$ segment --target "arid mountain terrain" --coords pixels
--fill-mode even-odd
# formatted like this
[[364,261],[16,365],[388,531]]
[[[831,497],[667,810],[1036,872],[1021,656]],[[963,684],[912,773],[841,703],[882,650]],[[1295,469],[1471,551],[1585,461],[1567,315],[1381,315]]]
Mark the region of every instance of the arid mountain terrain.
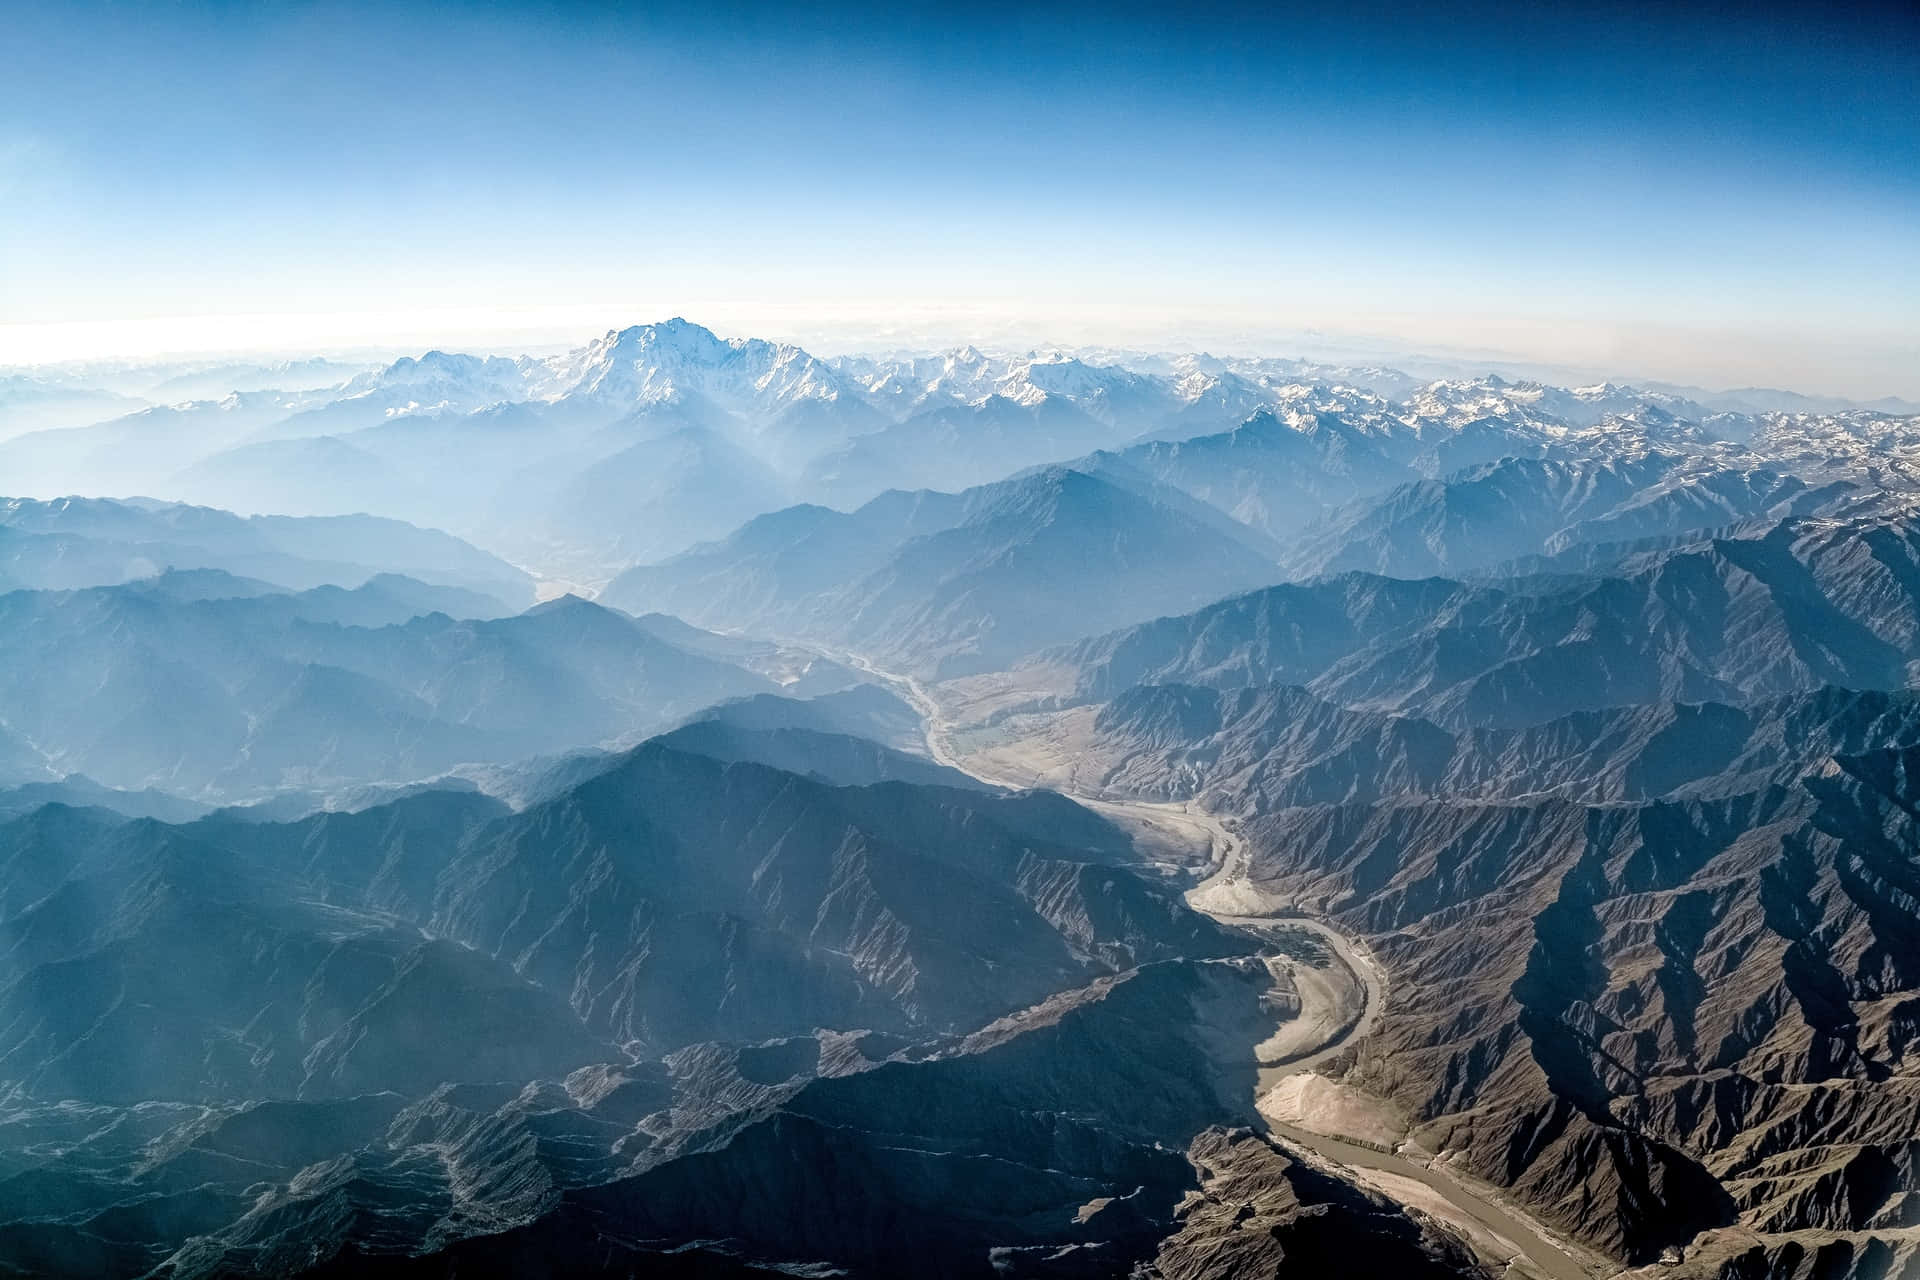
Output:
[[1776,394],[1413,376],[1388,368],[1235,357],[977,349],[829,358],[676,320],[632,327],[545,358],[432,353],[366,364],[207,365],[24,385],[1,435],[0,708],[0,1276],[275,1276],[1446,1277],[1909,1280],[1920,1266],[1920,880],[1920,417]]

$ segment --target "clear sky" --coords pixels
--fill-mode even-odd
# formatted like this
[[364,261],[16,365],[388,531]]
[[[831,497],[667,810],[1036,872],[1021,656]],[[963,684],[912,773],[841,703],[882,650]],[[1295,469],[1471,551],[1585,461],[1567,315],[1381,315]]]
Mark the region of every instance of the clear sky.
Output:
[[1274,348],[1314,331],[1724,386],[1759,383],[1862,396],[1920,396],[1920,17],[1912,3],[1842,17],[1780,7],[1418,5],[1113,7],[598,5],[26,4],[0,3],[0,362],[189,349],[578,339],[606,326],[682,313],[718,328],[846,346],[1014,335],[1060,341]]

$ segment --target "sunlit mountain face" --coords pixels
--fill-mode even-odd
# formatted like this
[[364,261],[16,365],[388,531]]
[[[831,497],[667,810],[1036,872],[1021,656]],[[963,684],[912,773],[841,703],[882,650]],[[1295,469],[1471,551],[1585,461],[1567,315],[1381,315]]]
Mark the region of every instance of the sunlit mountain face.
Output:
[[1356,9],[496,7],[466,13],[404,4],[9,13],[0,114],[0,1277],[862,1277],[867,1278],[1920,1280],[1920,817],[1920,31],[1911,12],[1364,5]]

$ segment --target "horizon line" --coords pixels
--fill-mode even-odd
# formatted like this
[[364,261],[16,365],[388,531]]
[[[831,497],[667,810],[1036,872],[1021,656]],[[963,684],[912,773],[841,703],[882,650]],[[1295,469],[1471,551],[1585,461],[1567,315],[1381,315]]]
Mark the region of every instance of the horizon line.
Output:
[[[1222,327],[1209,336],[1174,337],[1116,333],[1070,340],[1045,335],[1046,322],[1021,320],[1002,309],[958,303],[905,308],[755,302],[748,307],[824,317],[803,328],[698,321],[689,315],[737,310],[739,303],[721,302],[702,307],[660,303],[568,304],[538,308],[206,314],[0,324],[0,370],[16,375],[45,370],[77,373],[103,364],[127,368],[215,362],[259,362],[297,357],[381,363],[431,352],[539,357],[566,353],[612,333],[682,320],[728,340],[765,340],[796,346],[823,358],[941,355],[970,346],[995,355],[1065,354],[1079,358],[1176,358],[1189,355],[1382,368],[1434,381],[1492,376],[1573,388],[1601,383],[1722,395],[1759,391],[1844,402],[1864,409],[1891,403],[1897,412],[1920,411],[1920,396],[1879,388],[1879,394],[1715,379],[1709,374],[1661,374],[1616,363],[1575,362],[1489,347],[1437,347],[1380,333],[1319,326]],[[233,326],[280,332],[260,342],[233,343]],[[587,317],[654,312],[656,319],[609,323]],[[172,346],[133,333],[199,335]],[[965,333],[950,327],[956,317],[971,314],[981,323]],[[103,345],[61,345],[62,337],[106,338]],[[946,321],[937,332],[927,327],[935,315]],[[883,313],[899,317],[891,326],[879,321]]]

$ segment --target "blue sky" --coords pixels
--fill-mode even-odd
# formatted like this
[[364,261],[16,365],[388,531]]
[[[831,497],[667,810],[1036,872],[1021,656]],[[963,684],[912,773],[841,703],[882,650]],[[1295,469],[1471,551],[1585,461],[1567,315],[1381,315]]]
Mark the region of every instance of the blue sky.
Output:
[[1858,395],[1920,395],[1920,29],[1911,8],[1820,18],[1805,10],[1607,5],[1559,15],[1517,5],[1135,8],[381,5],[7,6],[0,93],[0,360],[203,346],[552,340],[670,313],[830,347],[977,337],[1283,349],[1305,331],[1721,385],[1763,381]]

